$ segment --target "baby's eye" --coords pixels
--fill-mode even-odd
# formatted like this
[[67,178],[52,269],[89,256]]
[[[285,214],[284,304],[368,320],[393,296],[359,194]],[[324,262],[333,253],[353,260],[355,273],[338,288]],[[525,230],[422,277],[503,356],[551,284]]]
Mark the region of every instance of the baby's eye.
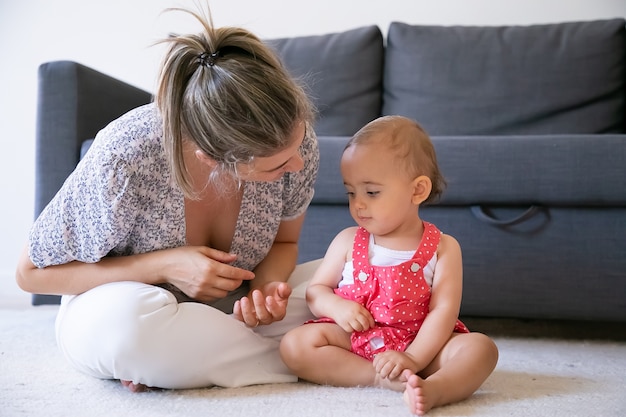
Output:
[[373,197],[374,196],[378,195],[379,193],[379,191],[367,191],[367,193],[368,195]]

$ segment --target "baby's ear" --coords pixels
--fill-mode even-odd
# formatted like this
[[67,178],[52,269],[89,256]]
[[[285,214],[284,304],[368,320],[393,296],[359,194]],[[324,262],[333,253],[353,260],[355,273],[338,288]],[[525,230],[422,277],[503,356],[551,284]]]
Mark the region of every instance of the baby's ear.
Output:
[[422,175],[413,180],[413,195],[412,200],[413,204],[418,205],[422,203],[430,196],[432,189],[432,181],[428,176]]

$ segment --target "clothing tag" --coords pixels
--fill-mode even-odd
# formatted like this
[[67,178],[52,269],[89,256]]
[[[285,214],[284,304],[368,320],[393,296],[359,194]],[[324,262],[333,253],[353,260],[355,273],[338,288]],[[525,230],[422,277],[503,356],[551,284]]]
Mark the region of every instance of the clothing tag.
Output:
[[384,341],[381,337],[378,336],[371,338],[369,342],[372,349],[373,350],[377,350],[385,346]]

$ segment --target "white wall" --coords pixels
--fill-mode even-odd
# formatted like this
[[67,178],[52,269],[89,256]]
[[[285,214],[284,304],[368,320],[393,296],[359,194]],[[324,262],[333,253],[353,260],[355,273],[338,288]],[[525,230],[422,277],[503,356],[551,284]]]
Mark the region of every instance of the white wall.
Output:
[[[152,92],[161,49],[149,45],[171,32],[195,32],[198,28],[194,21],[180,13],[159,14],[164,8],[178,6],[193,6],[193,0],[0,0],[0,139],[2,146],[0,155],[0,280],[12,279],[16,261],[32,221],[34,185],[34,149],[37,66],[46,61],[62,59],[75,60]],[[385,32],[390,22],[395,20],[413,24],[482,25],[530,24],[617,17],[626,17],[626,0],[318,0],[312,1],[276,0],[210,0],[215,25],[242,25],[265,38],[327,33],[377,23]]]

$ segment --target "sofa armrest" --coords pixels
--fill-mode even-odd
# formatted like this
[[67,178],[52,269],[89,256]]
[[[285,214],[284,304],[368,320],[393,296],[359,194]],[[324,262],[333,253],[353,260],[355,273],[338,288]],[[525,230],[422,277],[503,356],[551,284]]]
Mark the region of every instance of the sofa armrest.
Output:
[[[133,108],[151,101],[151,97],[149,93],[75,62],[67,61],[55,61],[41,64],[38,71],[38,97],[36,127],[35,196],[35,217],[37,217],[57,192],[79,161],[82,142],[95,136],[97,132],[111,121]],[[33,295],[33,304],[43,304],[58,303],[59,296]]]
[[36,129],[35,218],[40,213],[56,193],[79,161],[81,144],[84,140],[93,138],[101,128],[130,109],[149,102],[152,98],[149,93],[75,62],[67,61],[55,61],[42,64],[38,71],[38,96]]

